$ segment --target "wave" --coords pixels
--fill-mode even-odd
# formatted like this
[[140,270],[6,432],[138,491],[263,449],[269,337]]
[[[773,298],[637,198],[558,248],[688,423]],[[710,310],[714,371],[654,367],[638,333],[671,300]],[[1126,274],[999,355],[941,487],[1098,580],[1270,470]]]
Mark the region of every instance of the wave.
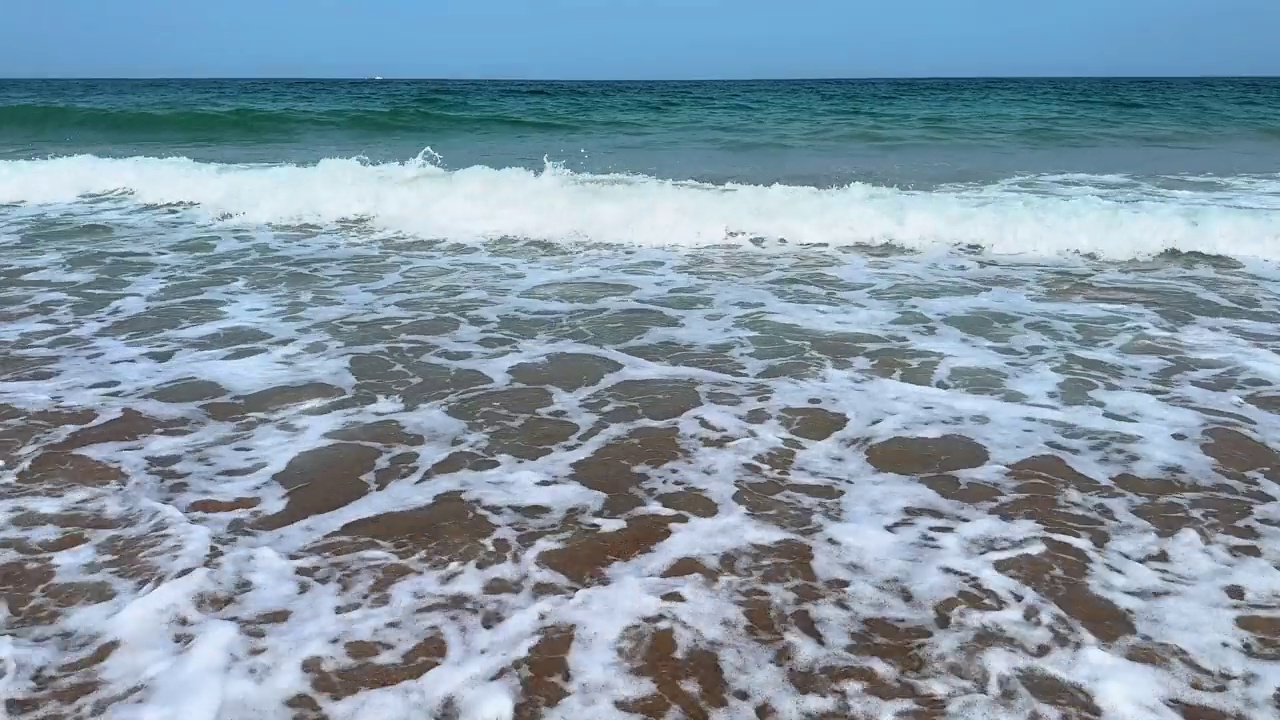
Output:
[[126,110],[94,107],[26,104],[0,106],[0,131],[12,134],[35,134],[75,132],[102,133],[121,138],[157,135],[203,138],[279,137],[321,130],[339,130],[351,132],[428,131],[572,130],[581,126],[571,118],[541,118],[469,111],[450,111],[422,106],[381,109],[341,110],[274,110],[241,108],[189,110],[180,109]]
[[329,159],[313,165],[248,165],[205,163],[182,158],[80,156],[0,162],[0,203],[34,206],[75,204],[106,195],[135,206],[184,205],[207,220],[262,224],[329,224],[360,220],[381,231],[466,241],[504,238],[675,246],[695,246],[768,240],[827,245],[892,244],[911,249],[977,245],[993,253],[1043,256],[1082,253],[1117,259],[1153,256],[1170,251],[1280,260],[1280,175],[1201,179],[1172,189],[1125,176],[1042,176],[988,185],[954,186],[922,192],[861,183],[829,188],[787,185],[712,184],[663,180],[641,175],[596,175],[570,172],[550,163],[542,171],[482,166],[446,171],[422,157],[408,162],[374,164],[355,159]]

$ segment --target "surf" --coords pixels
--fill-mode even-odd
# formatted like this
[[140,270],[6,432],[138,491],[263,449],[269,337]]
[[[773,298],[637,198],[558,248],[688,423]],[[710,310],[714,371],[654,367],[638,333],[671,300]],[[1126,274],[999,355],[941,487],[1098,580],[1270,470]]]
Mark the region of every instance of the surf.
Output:
[[0,162],[0,203],[50,211],[107,198],[125,208],[181,206],[204,222],[263,224],[329,224],[361,221],[377,231],[466,242],[507,238],[667,247],[776,243],[840,247],[890,244],[917,251],[965,247],[1000,255],[1047,257],[1083,254],[1118,261],[1173,252],[1280,260],[1280,175],[1172,179],[1171,183],[1124,176],[1032,175],[987,184],[951,185],[927,191],[859,183],[828,187],[677,181],[637,174],[576,173],[550,161],[541,168],[475,166],[447,170],[433,153],[426,152],[406,162],[373,163],[361,158],[331,158],[312,164],[222,164],[177,157],[105,157],[86,155]]

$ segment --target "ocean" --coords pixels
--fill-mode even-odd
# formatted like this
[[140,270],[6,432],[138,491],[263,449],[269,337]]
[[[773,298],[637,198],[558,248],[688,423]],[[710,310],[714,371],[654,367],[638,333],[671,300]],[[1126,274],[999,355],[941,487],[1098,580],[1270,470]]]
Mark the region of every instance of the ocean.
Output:
[[414,81],[0,81],[0,596],[0,695],[7,718],[394,720],[945,718],[1196,720],[1280,717],[1280,79],[1030,79],[607,83]]

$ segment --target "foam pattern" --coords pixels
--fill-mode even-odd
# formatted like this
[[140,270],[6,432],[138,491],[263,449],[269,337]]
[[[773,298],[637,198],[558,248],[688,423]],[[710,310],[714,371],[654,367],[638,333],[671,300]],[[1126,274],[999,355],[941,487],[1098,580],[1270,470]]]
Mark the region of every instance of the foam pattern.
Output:
[[[796,224],[857,194],[964,209],[952,237],[978,236],[979,203],[866,190],[721,189],[640,183],[653,199],[618,214],[589,199],[639,192],[633,183],[476,170],[473,177],[350,165],[274,170],[75,158],[0,169],[0,298],[0,623],[0,690],[11,718],[678,718],[1264,718],[1280,713],[1280,505],[1280,300],[1274,268],[1255,257],[1168,254],[1131,261],[886,246],[601,244],[524,233],[512,203],[538,206],[548,227],[678,234],[707,202],[714,217],[762,218],[785,196]],[[1202,239],[1251,228],[1246,247],[1270,252],[1274,214],[1217,208],[1180,228]],[[465,220],[441,219],[396,186],[443,183]],[[505,200],[467,195],[471,181],[511,185]],[[1118,206],[1106,210],[1116,222],[1171,228]],[[317,174],[346,172],[351,182],[314,195]],[[460,241],[434,239],[482,218],[490,224]],[[1039,214],[1058,199],[1026,199],[1028,218]]]

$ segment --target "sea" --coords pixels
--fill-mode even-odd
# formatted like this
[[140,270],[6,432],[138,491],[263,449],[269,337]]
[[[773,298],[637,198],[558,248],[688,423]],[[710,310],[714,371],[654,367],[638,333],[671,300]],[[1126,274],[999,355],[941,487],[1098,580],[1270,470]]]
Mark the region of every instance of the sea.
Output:
[[1280,78],[893,80],[738,82],[494,82],[369,80],[0,80],[0,716],[7,719],[216,720],[806,719],[1239,720],[1280,716]]

